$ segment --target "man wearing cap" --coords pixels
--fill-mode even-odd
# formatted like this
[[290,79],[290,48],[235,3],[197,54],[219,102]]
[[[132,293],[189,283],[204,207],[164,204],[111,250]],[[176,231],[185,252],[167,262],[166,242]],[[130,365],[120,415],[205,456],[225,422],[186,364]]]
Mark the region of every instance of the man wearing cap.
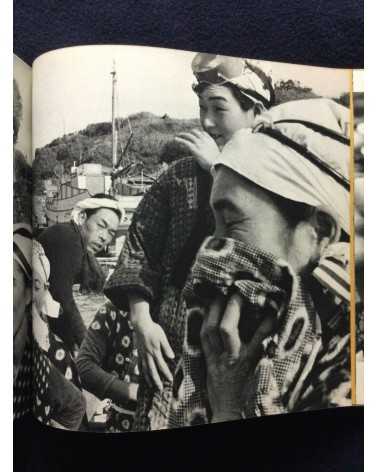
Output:
[[197,130],[177,136],[177,140],[186,146],[192,157],[184,158],[174,163],[148,191],[136,211],[116,268],[104,290],[107,297],[121,310],[130,310],[130,316],[135,329],[142,369],[145,380],[140,383],[138,394],[138,405],[133,429],[140,430],[159,429],[167,426],[167,413],[172,397],[172,376],[182,352],[183,332],[186,310],[182,290],[194,257],[204,238],[213,232],[214,223],[209,204],[211,180],[208,169],[222,147],[238,129],[252,127],[256,116],[273,103],[274,97],[269,78],[258,68],[241,59],[198,53],[191,64],[197,81],[194,88],[199,99],[201,124],[204,131]]
[[73,297],[73,284],[79,283],[87,288],[101,291],[104,281],[104,276],[100,267],[96,260],[95,255],[103,250],[113,239],[122,218],[122,210],[117,201],[108,195],[100,194],[79,202],[73,210],[72,219],[69,223],[56,224],[48,228],[40,235],[39,240],[50,263],[51,270],[50,279],[50,290],[53,297],[62,306],[62,314],[58,318],[49,320],[53,332],[59,336],[71,352],[80,345],[84,337],[86,330],[84,323]]
[[211,204],[216,222],[216,234],[205,241],[199,252],[184,290],[187,301],[188,312],[182,362],[174,380],[175,395],[169,414],[169,428],[210,421],[214,422],[350,404],[349,316],[348,245],[339,242],[342,232],[346,240],[349,230],[348,139],[343,135],[339,126],[340,116],[322,100],[283,105],[262,120],[253,133],[248,130],[238,131],[223,149],[214,166],[214,182],[211,194]]

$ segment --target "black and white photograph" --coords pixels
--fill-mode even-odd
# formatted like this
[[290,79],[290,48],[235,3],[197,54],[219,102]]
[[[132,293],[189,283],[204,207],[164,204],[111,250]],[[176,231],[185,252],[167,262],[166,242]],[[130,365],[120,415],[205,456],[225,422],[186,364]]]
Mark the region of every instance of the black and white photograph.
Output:
[[364,70],[355,70],[353,73],[353,97],[354,119],[354,150],[355,172],[355,185],[354,189],[355,197],[355,213],[354,217],[355,235],[355,258],[356,314],[356,400],[358,404],[364,404],[364,296]]
[[[151,431],[352,405],[350,312],[351,294],[350,266],[352,223],[350,212],[351,151],[351,70],[288,64],[214,54],[134,46],[87,46],[62,49],[41,55],[33,64],[33,237],[32,250],[33,412],[40,422],[57,428],[89,432]],[[355,130],[363,135],[363,118]]]
[[32,275],[32,171],[31,167],[32,155],[32,71],[30,67],[14,54],[13,59],[13,418],[17,419],[31,411],[32,379],[31,373],[32,347],[31,322]]
[[32,197],[31,172],[32,149],[32,71],[30,67],[15,55],[13,57],[13,70],[14,74],[13,83],[13,171],[14,175],[13,180],[14,193],[13,210],[13,223],[26,222],[31,222],[32,207],[31,202]]

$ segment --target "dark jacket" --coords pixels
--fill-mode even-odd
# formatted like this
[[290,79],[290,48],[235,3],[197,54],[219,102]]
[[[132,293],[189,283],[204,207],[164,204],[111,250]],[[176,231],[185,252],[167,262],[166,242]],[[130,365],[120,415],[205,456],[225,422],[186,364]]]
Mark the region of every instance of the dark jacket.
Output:
[[70,222],[54,225],[45,230],[39,237],[39,241],[42,245],[46,255],[50,263],[50,290],[51,294],[56,301],[60,303],[63,311],[59,318],[50,321],[50,326],[53,332],[59,336],[71,350],[76,343],[80,346],[85,335],[86,329],[84,323],[74,299],[73,294],[73,286],[74,284],[83,282],[83,271],[87,252],[84,245],[83,239],[76,224]]

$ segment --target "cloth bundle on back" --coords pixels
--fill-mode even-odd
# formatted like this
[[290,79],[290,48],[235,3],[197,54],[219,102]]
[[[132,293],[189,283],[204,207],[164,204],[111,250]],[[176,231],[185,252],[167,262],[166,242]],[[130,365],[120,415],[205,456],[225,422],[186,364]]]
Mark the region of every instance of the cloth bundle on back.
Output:
[[[227,143],[214,166],[214,177],[221,166],[226,167],[259,187],[288,201],[303,204],[329,215],[335,223],[334,245],[330,245],[309,278],[294,272],[288,262],[263,251],[258,247],[228,238],[211,237],[202,245],[185,288],[188,310],[183,356],[174,381],[175,399],[169,415],[170,427],[197,424],[211,420],[206,387],[206,367],[199,336],[203,314],[209,305],[209,297],[220,293],[227,296],[237,292],[242,296],[244,305],[239,326],[241,340],[252,333],[264,316],[274,311],[277,323],[274,333],[264,340],[261,347],[262,354],[248,380],[249,396],[240,415],[253,416],[349,404],[350,400],[348,300],[349,302],[348,245],[339,243],[340,233],[349,234],[349,188],[348,177],[349,141],[346,136],[347,110],[328,100],[318,99],[285,103],[262,116],[254,130],[241,130]],[[311,290],[314,283],[318,290]]]

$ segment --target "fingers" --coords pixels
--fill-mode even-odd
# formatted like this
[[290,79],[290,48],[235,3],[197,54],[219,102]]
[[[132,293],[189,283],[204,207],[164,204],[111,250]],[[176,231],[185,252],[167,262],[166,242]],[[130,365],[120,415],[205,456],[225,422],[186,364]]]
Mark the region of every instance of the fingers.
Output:
[[160,376],[156,367],[154,359],[149,355],[147,357],[147,365],[149,374],[151,377],[153,382],[158,390],[161,391],[163,390],[163,385]]
[[175,141],[181,144],[186,147],[189,151],[189,152],[194,153],[196,152],[196,143],[193,142],[181,137],[177,137],[176,136]]
[[151,389],[152,387],[152,383],[148,370],[146,359],[143,357],[141,357],[140,362],[141,366],[141,370],[143,374],[143,376],[147,384]]
[[193,144],[196,144],[198,141],[198,136],[190,132],[186,132],[188,133],[180,133],[177,137],[176,135],[175,140],[186,143],[189,142]]
[[[155,385],[159,390],[162,390],[163,386],[160,376],[159,371],[169,382],[173,382],[173,377],[171,372],[163,356],[159,346],[152,352],[148,352],[141,358],[143,373],[145,374],[146,380],[149,386]],[[174,355],[173,351],[170,346],[168,341],[164,335],[161,340],[161,347],[166,355],[171,359],[173,359]]]
[[170,359],[174,359],[175,356],[173,351],[164,332],[162,334],[161,345],[161,347],[163,351],[164,355]]
[[241,341],[239,335],[239,331],[238,327],[241,313],[242,302],[242,298],[240,294],[233,294],[229,300],[225,309],[222,321],[220,323],[219,330],[223,343],[224,348],[227,354],[230,363],[234,363],[239,358],[241,346]]
[[157,363],[158,368],[163,375],[165,376],[168,381],[173,382],[173,377],[167,364],[162,354],[162,353],[170,359],[174,359],[175,356],[173,351],[164,332],[161,331],[160,345],[154,356]]
[[222,352],[223,348],[222,341],[219,331],[219,326],[220,320],[224,310],[225,302],[225,297],[222,295],[218,295],[215,300],[210,306],[208,313],[205,317],[202,327],[201,332],[201,338],[202,342],[205,340],[213,351],[214,353],[218,353]]
[[175,138],[177,140],[181,142],[185,142],[186,143],[188,141],[194,144],[198,143],[200,141],[213,141],[213,138],[207,133],[198,129],[194,129],[188,132],[179,133]]
[[160,371],[169,382],[173,382],[173,377],[169,368],[161,353],[162,352],[157,352],[156,355],[155,359],[158,370]]
[[195,129],[191,130],[191,133],[197,137],[202,139],[203,138],[208,139],[212,139],[209,134],[203,131],[203,130],[198,129]]
[[269,335],[271,334],[274,328],[276,321],[276,317],[274,313],[271,313],[264,318],[255,333],[247,347],[247,358],[250,359],[255,358],[260,349],[262,341]]
[[159,370],[169,382],[173,382],[173,377],[170,371],[168,366],[161,355],[162,354],[157,354],[155,359],[151,355],[147,355],[147,357],[141,360],[141,370],[146,381],[149,387],[152,388],[155,386],[160,391],[164,388],[159,374]]

